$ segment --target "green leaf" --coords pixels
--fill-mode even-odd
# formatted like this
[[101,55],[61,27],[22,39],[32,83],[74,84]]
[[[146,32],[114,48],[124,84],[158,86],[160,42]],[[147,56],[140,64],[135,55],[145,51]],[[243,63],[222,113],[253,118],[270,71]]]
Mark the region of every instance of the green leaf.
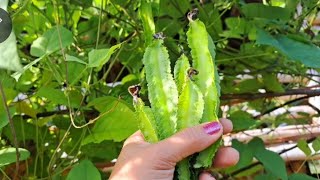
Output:
[[99,71],[102,67],[104,64],[108,62],[111,56],[122,44],[118,44],[111,47],[112,48],[104,49],[94,49],[89,52],[89,60],[88,67],[95,67],[99,68],[97,70]]
[[40,37],[33,42],[31,46],[31,50],[30,53],[32,56],[39,57],[46,55],[48,55],[62,48],[66,48],[67,46],[71,45],[73,41],[73,37],[72,32],[71,32],[67,29],[61,26],[57,26],[53,27],[47,31]]
[[87,106],[93,106],[101,113],[97,121],[91,131],[91,134],[86,137],[81,144],[87,144],[92,142],[95,143],[99,143],[105,140],[112,140],[116,142],[122,141],[132,134],[138,130],[138,123],[135,117],[134,111],[123,101],[117,98],[112,97],[108,96],[108,97],[97,98]]
[[256,124],[256,120],[251,117],[253,116],[244,111],[240,110],[238,111],[234,111],[236,112],[231,113],[229,118],[233,123],[233,131],[239,131],[243,130],[248,129]]
[[[68,107],[69,103],[67,97],[63,91],[58,89],[56,89],[49,87],[41,87],[36,94],[37,95],[41,97],[43,97],[55,104],[67,105]],[[73,107],[79,107],[81,102],[82,96],[80,92],[73,90],[67,93],[70,93],[68,94],[70,101],[70,106]]]
[[17,49],[16,37],[14,33],[12,31],[11,33],[7,40],[3,41],[5,42],[0,43],[0,70],[1,68],[14,71],[21,71],[22,69],[22,65],[20,64],[20,60]]
[[[12,147],[8,147],[10,148],[1,149],[0,152],[0,167],[2,167],[9,164],[16,162],[16,149]],[[20,148],[18,149],[20,154],[19,161],[25,160],[30,156],[30,152],[29,151],[25,149]]]
[[277,177],[282,179],[283,180],[287,180],[287,175],[285,163],[281,157],[276,153],[268,150],[263,149],[261,150],[254,151],[254,155],[256,159],[260,161],[264,166],[267,171],[271,173]]
[[273,36],[263,30],[259,29],[257,32],[257,39],[256,43],[259,44],[272,46],[278,50],[286,56],[291,60],[300,62],[304,64],[309,67],[318,68],[320,68],[320,48],[312,44],[309,44],[286,37],[288,36],[283,35],[279,35]]
[[263,82],[265,87],[267,91],[272,92],[283,92],[285,91],[278,79],[276,75],[268,73],[267,75],[267,73],[262,75],[263,78]]
[[268,173],[266,174],[260,174],[255,177],[254,176],[254,180],[266,180],[275,179],[277,178],[273,176],[275,175]]
[[289,180],[316,180],[316,178],[314,178],[305,174],[297,173],[293,174],[292,173],[289,177]]
[[243,38],[242,35],[245,35],[250,33],[251,32],[255,32],[256,30],[256,29],[253,23],[249,21],[244,18],[236,17],[230,17],[225,20],[226,26],[227,26],[229,30],[224,31],[222,34],[222,36],[232,38],[237,38],[241,39]]
[[253,157],[253,152],[251,148],[246,144],[242,143],[239,141],[235,139],[233,140],[232,141],[232,147],[236,149],[239,153],[240,154],[239,156],[240,158],[238,162],[235,166],[230,168],[228,171],[230,171],[230,172],[244,167],[252,163]]
[[313,141],[312,146],[314,150],[314,151],[318,152],[316,151],[320,151],[320,138],[318,137]]
[[85,145],[81,147],[81,152],[90,158],[97,158],[102,159],[106,161],[110,161],[114,159],[118,156],[122,146],[122,143],[120,143],[109,141],[104,141],[100,143],[90,143]]
[[[15,71],[20,71],[22,68],[18,54],[17,49],[16,37],[13,31],[12,31],[9,37],[4,42],[0,43],[0,69],[2,68]],[[0,1],[0,8],[1,8],[6,11],[7,11],[8,1]]]
[[142,20],[142,24],[143,24],[145,41],[146,46],[147,46],[152,42],[153,36],[155,33],[155,27],[153,15],[153,11],[152,7],[153,3],[151,1],[145,0],[140,0],[141,6],[140,4],[139,13],[140,19]]
[[259,91],[257,90],[263,88],[263,84],[261,83],[260,79],[247,79],[240,82],[240,83],[236,85],[234,89],[236,91],[234,92],[241,93],[246,93],[251,92],[249,93],[255,92]]
[[[71,62],[66,62],[67,64],[68,70],[67,72],[66,69],[66,65],[64,64],[60,64],[61,69],[63,74],[63,78],[68,80],[69,85],[72,85],[78,82],[85,73],[86,71],[86,66],[77,62],[73,61]],[[66,77],[66,71],[68,74]]]
[[290,19],[291,15],[290,11],[287,9],[279,7],[273,6],[268,6],[264,5],[261,3],[247,3],[249,4],[245,4],[241,9],[245,16],[249,18],[260,18],[276,20],[282,20],[286,21]]
[[[19,117],[21,116],[15,116],[13,117],[14,127],[16,131],[16,135],[18,142],[22,141],[23,142],[27,140],[32,140],[36,141],[37,137],[37,133],[36,135],[37,129],[36,131],[37,127],[35,125],[28,122],[26,122],[28,121]],[[5,126],[3,129],[3,135],[7,137],[10,141],[11,142],[13,142],[13,138],[10,126]],[[42,130],[46,130],[45,126],[44,128],[38,128],[39,132],[39,133],[44,131]]]
[[70,2],[76,5],[84,7],[88,7],[92,6],[92,1],[94,0],[71,0]]
[[22,114],[22,113],[27,115],[33,118],[37,118],[37,110],[32,108],[32,106],[25,101],[20,101],[16,103],[16,110],[17,112]]
[[82,160],[79,165],[74,166],[67,176],[67,180],[80,180],[78,179],[85,180],[100,180],[101,178],[101,176],[98,170],[93,164],[91,161],[87,160]]
[[68,55],[67,53],[66,57],[66,61],[75,62],[81,63],[82,64],[86,65],[88,64],[84,61],[74,56]]
[[261,138],[255,137],[248,143],[249,148],[253,150],[253,152],[259,151],[263,151],[266,150],[265,147],[264,143]]
[[297,145],[300,150],[302,151],[308,156],[312,154],[312,152],[309,146],[308,147],[308,142],[307,144],[306,140],[301,140],[303,139],[299,140],[298,141]]

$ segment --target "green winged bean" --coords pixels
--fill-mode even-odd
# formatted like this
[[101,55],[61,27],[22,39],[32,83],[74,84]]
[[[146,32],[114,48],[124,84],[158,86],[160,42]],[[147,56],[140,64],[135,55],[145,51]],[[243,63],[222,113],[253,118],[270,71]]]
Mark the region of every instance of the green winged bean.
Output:
[[[186,74],[185,72],[184,75],[186,78],[182,87],[182,89],[181,93],[179,97],[178,108],[178,115],[177,130],[180,130],[197,125],[200,121],[203,113],[204,105],[203,96],[200,90],[197,85],[193,82],[194,77],[193,76],[199,73],[198,72],[198,71],[192,68],[189,68]],[[187,157],[186,159],[185,159],[178,163],[178,169],[177,167],[178,175],[179,179],[190,179],[190,175],[189,162]],[[186,72],[182,70],[181,70],[179,71]]]
[[148,83],[148,94],[151,105],[152,111],[155,117],[160,140],[170,136],[176,132],[177,113],[178,95],[177,87],[172,76],[171,72],[169,56],[168,52],[165,46],[163,46],[163,39],[161,39],[161,35],[155,35],[156,39],[153,40],[151,44],[147,47],[143,57],[143,63],[145,67],[146,79]]
[[139,96],[140,85],[135,85],[134,86],[130,86],[128,90],[133,97],[133,103],[136,111],[134,112],[136,113],[139,124],[139,128],[147,141],[151,143],[154,143],[158,141],[158,136],[157,136],[155,119],[151,110],[150,107],[146,106]]
[[177,87],[179,94],[180,95],[182,91],[183,86],[185,83],[187,79],[187,72],[190,67],[190,64],[188,59],[183,53],[176,62],[174,69],[174,77]]
[[[219,104],[219,99],[217,87],[215,79],[216,70],[215,69],[213,56],[212,58],[209,47],[209,36],[207,32],[206,28],[203,22],[198,19],[194,20],[197,14],[197,11],[192,11],[188,14],[189,24],[189,29],[187,33],[187,37],[189,46],[191,50],[191,55],[193,59],[192,64],[195,69],[199,70],[199,75],[195,78],[195,82],[199,87],[203,95],[204,103],[204,111],[200,122],[207,122],[212,120],[214,121],[218,121],[217,111]],[[210,147],[200,153],[194,166],[195,168],[206,167],[210,167],[212,163],[212,159],[220,144],[220,141],[214,144]]]

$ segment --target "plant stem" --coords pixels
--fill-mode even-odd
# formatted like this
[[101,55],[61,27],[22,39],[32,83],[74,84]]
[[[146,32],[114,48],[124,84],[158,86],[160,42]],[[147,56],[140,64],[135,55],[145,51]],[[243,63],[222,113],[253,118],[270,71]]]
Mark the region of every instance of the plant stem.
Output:
[[2,84],[2,81],[0,81],[0,94],[2,98],[3,104],[8,118],[11,131],[13,138],[14,144],[16,151],[16,168],[14,178],[15,179],[17,178],[19,171],[19,161],[20,155],[18,147],[18,143],[16,133],[14,126],[14,123],[12,118],[11,117],[10,111],[8,105],[7,106],[7,101]]

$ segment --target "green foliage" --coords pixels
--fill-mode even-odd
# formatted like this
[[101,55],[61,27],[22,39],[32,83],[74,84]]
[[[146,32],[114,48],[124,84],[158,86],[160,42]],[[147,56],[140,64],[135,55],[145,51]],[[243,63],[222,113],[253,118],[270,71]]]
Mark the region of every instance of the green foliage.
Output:
[[137,122],[134,116],[134,112],[126,103],[119,99],[112,97],[103,97],[95,99],[87,105],[89,106],[93,106],[101,113],[96,120],[97,121],[94,126],[91,130],[90,134],[83,140],[82,145],[90,143],[99,143],[105,140],[112,140],[116,142],[123,141],[127,137],[137,130]]
[[252,3],[248,4],[245,4],[245,5],[241,7],[242,12],[246,17],[251,18],[263,18],[273,20],[279,20],[288,21],[291,17],[291,15],[289,9],[274,6],[270,6],[264,5],[260,3]]
[[[8,147],[10,148],[5,148],[0,150],[0,167],[2,167],[6,165],[10,164],[14,162],[16,162],[16,149],[14,148]],[[30,152],[29,151],[25,149],[19,148],[20,157],[19,160],[26,160],[30,156]]]
[[93,165],[91,161],[87,160],[83,160],[71,170],[67,177],[67,180],[76,180],[80,179],[85,180],[100,180],[101,178],[101,176],[97,168]]
[[[0,58],[0,69],[6,69],[14,71],[18,71],[21,70],[22,67],[19,61],[20,61],[20,59],[17,50],[16,41],[16,37],[14,33],[12,32],[8,38],[8,39],[1,43],[0,44],[0,53],[1,51]],[[1,8],[6,10],[8,2],[4,1],[2,1],[0,5]]]
[[108,49],[97,49],[99,50],[94,49],[88,53],[89,57],[88,67],[97,67],[98,72],[106,62],[107,63],[111,56],[121,45],[122,44],[117,44]]
[[289,180],[315,180],[316,178],[311,177],[307,175],[298,173],[294,173],[296,174],[293,174],[289,176]]
[[237,165],[236,166],[229,169],[231,171],[242,168],[246,166],[251,163],[253,158],[255,158],[262,163],[264,167],[270,174],[271,175],[265,175],[258,178],[256,179],[264,179],[267,177],[275,177],[281,179],[287,179],[287,174],[285,164],[281,157],[276,153],[269,150],[265,149],[264,144],[262,140],[258,138],[254,138],[247,144],[243,144],[238,141],[237,140],[233,141],[233,147],[239,151],[240,155],[240,159]]
[[[291,114],[287,113],[267,118],[255,114],[263,114],[287,102],[279,98],[258,98],[265,90],[268,95],[288,92],[292,89],[302,89],[306,86],[305,81],[283,82],[279,81],[279,75],[287,75],[295,79],[311,79],[309,69],[319,72],[320,65],[319,44],[319,32],[312,27],[312,22],[317,13],[318,1],[282,0],[273,0],[262,3],[244,3],[248,1],[200,1],[142,0],[138,1],[120,0],[60,0],[22,1],[0,1],[1,6],[8,10],[13,22],[13,32],[8,40],[0,44],[0,79],[4,94],[0,94],[0,109],[1,151],[10,149],[10,161],[6,161],[2,168],[5,173],[11,162],[15,163],[14,140],[7,117],[12,119],[21,153],[20,161],[28,159],[26,173],[21,175],[23,179],[51,179],[59,175],[62,179],[66,178],[62,173],[72,169],[67,178],[83,178],[85,172],[92,173],[91,178],[102,178],[92,163],[110,161],[118,156],[124,140],[141,127],[130,95],[127,91],[128,87],[135,84],[141,84],[139,115],[145,117],[152,127],[160,125],[152,121],[168,120],[161,133],[153,131],[153,142],[175,133],[176,117],[186,120],[185,124],[178,124],[179,129],[196,124],[201,107],[196,105],[201,99],[195,84],[205,96],[205,109],[216,109],[215,113],[204,113],[202,122],[217,119],[218,114],[226,115],[233,120],[235,132],[265,126],[272,128],[284,123],[292,125],[310,122],[312,118],[318,116],[304,113],[301,119],[291,119]],[[255,139],[247,145],[234,140],[232,145],[241,153],[238,165],[218,173],[235,176],[247,176],[265,170],[257,179],[275,178],[282,179],[306,179],[311,177],[301,174],[286,175],[283,162],[279,156],[266,149],[261,141]],[[196,6],[199,10],[198,20],[189,25],[186,14]],[[188,59],[194,69],[203,69],[194,77],[195,81],[191,81],[187,75]],[[162,116],[156,102],[172,104],[165,111],[172,113],[169,117]],[[147,85],[152,76],[156,76],[154,84],[162,84],[163,93]],[[176,83],[169,74],[175,69],[174,64],[179,64],[181,53],[184,64],[174,72]],[[154,41],[152,35],[156,32],[163,32],[167,39]],[[310,154],[310,150],[305,141],[299,141],[298,145],[306,154]],[[185,175],[190,178],[186,164],[196,159],[190,158],[181,166]],[[215,82],[216,86],[207,87],[199,82],[199,79]],[[319,137],[311,143],[314,150],[320,150]],[[293,107],[306,101],[297,101],[286,104],[285,108]],[[260,164],[249,169],[254,158],[258,159]],[[194,110],[178,111],[178,105]],[[221,93],[221,103],[225,108],[221,109],[217,100]],[[250,98],[240,99],[234,97],[243,94]],[[297,4],[301,4],[301,14],[296,12]],[[211,159],[204,155],[207,164],[211,163]],[[152,51],[146,46],[153,46],[157,51]],[[209,91],[214,95],[206,99]],[[183,98],[177,98],[183,92]],[[7,102],[1,102],[4,96]],[[153,120],[152,113],[156,114]]]
[[[262,30],[258,30],[257,37],[257,44],[269,45],[275,48],[292,60],[301,62],[302,63],[309,67],[318,68],[320,68],[320,62],[316,60],[320,57],[320,48],[308,42],[302,42],[296,39],[290,38],[290,36],[281,35],[273,36]],[[310,52],[314,52],[312,54],[308,53]]]
[[308,145],[309,144],[305,141],[307,140],[301,140],[303,139],[299,140],[298,141],[297,145],[299,149],[303,151],[307,156],[310,156],[312,152]]
[[242,111],[238,111],[231,113],[229,117],[233,124],[233,130],[235,131],[239,131],[249,129],[254,126],[258,124],[257,123],[252,117],[249,113]]
[[317,138],[313,141],[312,146],[315,151],[319,151],[320,149],[320,138],[319,137]]
[[67,29],[61,26],[55,26],[50,29],[43,34],[42,36],[37,39],[32,43],[30,53],[32,56],[39,57],[46,55],[48,55],[58,50],[65,48],[70,45],[73,41],[73,37],[71,32]]

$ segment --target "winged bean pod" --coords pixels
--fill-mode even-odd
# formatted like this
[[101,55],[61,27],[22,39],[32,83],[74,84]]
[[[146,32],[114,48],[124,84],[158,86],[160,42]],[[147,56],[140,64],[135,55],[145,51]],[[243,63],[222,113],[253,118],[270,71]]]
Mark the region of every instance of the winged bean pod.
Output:
[[158,141],[155,119],[151,110],[150,107],[146,106],[145,105],[143,101],[139,98],[139,94],[140,86],[138,85],[133,85],[135,86],[130,86],[128,90],[133,97],[133,102],[135,110],[136,110],[135,113],[137,117],[139,125],[139,128],[147,141],[151,143],[154,143]]
[[169,56],[167,50],[163,45],[163,39],[154,39],[152,43],[147,47],[143,59],[143,63],[145,67],[146,77],[148,84],[148,94],[151,105],[152,110],[155,117],[160,140],[170,136],[175,133],[176,127],[177,115],[178,93],[176,85],[174,81],[171,73]]
[[[193,20],[196,13],[192,12],[188,14],[189,24],[189,29],[187,33],[188,44],[191,49],[191,53],[193,60],[193,67],[199,71],[199,75],[195,78],[195,82],[199,87],[203,95],[204,103],[204,110],[201,122],[216,121],[218,120],[217,112],[217,108],[219,100],[217,89],[217,87],[215,84],[215,71],[214,60],[210,53],[209,46],[208,34],[205,25],[199,19]],[[212,163],[212,159],[219,146],[220,141],[214,144],[210,147],[200,153],[194,166],[195,168],[204,167],[210,167]]]
[[[179,97],[178,108],[178,115],[177,130],[180,130],[197,125],[200,121],[203,112],[204,106],[203,96],[200,90],[197,85],[193,82],[193,75],[198,73],[199,72],[193,69],[194,68],[189,68],[189,70],[184,75],[186,78],[182,87],[182,89],[181,93]],[[187,158],[178,163],[178,169],[177,167],[178,175],[179,179],[190,179],[189,158]],[[181,70],[179,71],[186,72],[182,70]]]
[[182,54],[176,62],[174,69],[174,77],[177,87],[179,94],[180,95],[182,91],[183,86],[185,83],[187,79],[187,72],[190,67],[190,64],[187,57],[183,54]]

